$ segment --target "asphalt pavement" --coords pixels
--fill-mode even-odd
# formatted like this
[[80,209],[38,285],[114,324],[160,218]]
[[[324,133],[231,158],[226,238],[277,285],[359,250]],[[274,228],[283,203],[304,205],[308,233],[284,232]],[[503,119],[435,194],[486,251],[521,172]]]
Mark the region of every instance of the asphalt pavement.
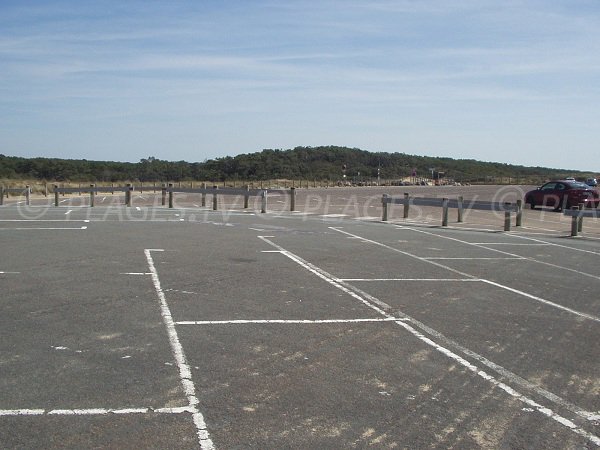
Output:
[[[269,198],[269,212],[261,214],[257,202],[245,211],[241,199],[221,199],[218,212],[200,205],[198,196],[181,194],[172,210],[160,204],[160,194],[136,194],[129,209],[118,195],[97,197],[95,208],[86,207],[87,196],[66,197],[58,209],[46,198],[35,198],[28,207],[17,197],[0,208],[0,447],[5,448],[523,448],[600,448],[600,312],[599,287],[600,227],[594,218],[587,221],[579,238],[569,237],[570,221],[554,211],[525,211],[523,226],[503,233],[503,217],[472,211],[463,223],[440,227],[440,210],[423,207],[404,220],[400,206],[387,223],[381,222],[381,187],[368,190],[331,189],[299,191],[295,211],[291,211],[285,192]],[[509,191],[471,192],[472,198],[518,198],[524,188]],[[453,195],[432,189],[422,195]],[[405,186],[390,194],[401,196]]]

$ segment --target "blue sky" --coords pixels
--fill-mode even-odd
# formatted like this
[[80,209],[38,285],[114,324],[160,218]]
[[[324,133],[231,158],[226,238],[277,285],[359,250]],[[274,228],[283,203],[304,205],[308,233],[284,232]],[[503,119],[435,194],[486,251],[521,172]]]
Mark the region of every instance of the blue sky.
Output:
[[292,148],[296,146],[341,145],[369,150],[494,161],[600,172],[600,1],[580,1],[406,1],[325,1],[16,1],[0,0],[0,154],[22,156],[37,156],[132,161],[151,156],[162,159],[195,161],[271,148]]

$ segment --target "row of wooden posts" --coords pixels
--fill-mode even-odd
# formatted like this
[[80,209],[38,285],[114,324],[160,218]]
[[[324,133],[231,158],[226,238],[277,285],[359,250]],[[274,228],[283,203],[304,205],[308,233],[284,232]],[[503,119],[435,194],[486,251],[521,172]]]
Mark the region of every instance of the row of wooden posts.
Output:
[[[384,193],[382,200],[383,212],[382,221],[388,221],[390,216],[390,205],[395,204],[403,205],[403,218],[409,218],[410,206],[430,206],[442,208],[442,226],[448,226],[449,209],[457,209],[457,222],[463,222],[465,209],[485,210],[500,212],[504,212],[504,231],[511,231],[511,213],[516,212],[516,227],[522,226],[522,201],[518,200],[514,203],[505,202],[467,201],[460,195],[457,199],[412,197],[406,192],[402,198],[394,198]],[[212,194],[212,210],[218,210],[218,195],[235,195],[244,197],[244,208],[248,209],[250,196],[261,196],[261,213],[267,213],[267,200],[269,192],[284,192],[290,194],[290,212],[295,210],[296,191],[294,187],[287,190],[250,189],[249,185],[242,189],[220,189],[215,185],[209,189],[204,182],[202,188],[175,187],[173,183],[161,185],[161,205],[166,206],[168,196],[168,208],[174,208],[174,193],[198,193],[202,195],[202,207],[206,207],[206,198],[207,194]],[[89,187],[60,187],[54,184],[54,206],[59,206],[59,194],[90,192],[90,208],[95,206],[95,194],[101,192],[111,193],[118,192],[125,192],[125,206],[132,207],[132,193],[134,189],[132,183],[125,186],[97,186],[91,183]],[[571,236],[576,236],[583,230],[583,217],[600,218],[600,214],[597,209],[587,210],[582,204],[569,210],[565,209],[563,214],[572,217],[571,228]],[[0,205],[3,205],[4,195],[15,194],[25,195],[25,205],[30,205],[31,188],[28,184],[25,188],[5,188],[0,185]]]

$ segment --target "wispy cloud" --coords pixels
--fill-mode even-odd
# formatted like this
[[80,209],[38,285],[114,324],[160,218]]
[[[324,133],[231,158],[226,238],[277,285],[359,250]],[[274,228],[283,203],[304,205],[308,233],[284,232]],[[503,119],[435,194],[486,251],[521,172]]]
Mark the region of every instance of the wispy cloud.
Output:
[[[32,129],[52,124],[57,130],[49,143],[61,144],[60,123],[85,121],[87,127],[120,117],[125,122],[159,121],[160,116],[178,121],[178,128],[196,134],[202,117],[202,128],[218,143],[222,125],[216,122],[231,114],[232,125],[245,129],[252,123],[277,137],[285,128],[290,137],[295,123],[309,124],[315,139],[330,143],[331,131],[348,120],[371,124],[412,123],[411,110],[424,121],[442,122],[451,116],[478,121],[488,115],[511,122],[516,110],[533,115],[543,128],[551,113],[569,129],[569,119],[579,111],[591,111],[600,100],[596,79],[600,74],[600,8],[595,2],[489,1],[313,1],[199,2],[78,2],[65,0],[48,2],[6,3],[0,6],[0,119],[5,129],[16,125]],[[387,130],[389,143],[399,142],[393,126],[379,125]],[[0,146],[16,145],[18,138],[0,139]],[[249,151],[243,133],[239,135],[239,150]],[[554,118],[547,133],[560,133]],[[278,123],[278,127],[270,129],[268,123]]]

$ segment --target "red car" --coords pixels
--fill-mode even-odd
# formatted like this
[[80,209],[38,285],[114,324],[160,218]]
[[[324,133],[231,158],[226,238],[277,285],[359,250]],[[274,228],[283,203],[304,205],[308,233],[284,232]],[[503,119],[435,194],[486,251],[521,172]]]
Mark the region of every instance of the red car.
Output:
[[525,196],[525,203],[529,204],[532,210],[539,206],[552,206],[556,211],[564,208],[569,209],[582,203],[587,207],[598,207],[600,200],[600,193],[584,183],[575,181],[565,180],[549,181],[535,190],[527,192]]

